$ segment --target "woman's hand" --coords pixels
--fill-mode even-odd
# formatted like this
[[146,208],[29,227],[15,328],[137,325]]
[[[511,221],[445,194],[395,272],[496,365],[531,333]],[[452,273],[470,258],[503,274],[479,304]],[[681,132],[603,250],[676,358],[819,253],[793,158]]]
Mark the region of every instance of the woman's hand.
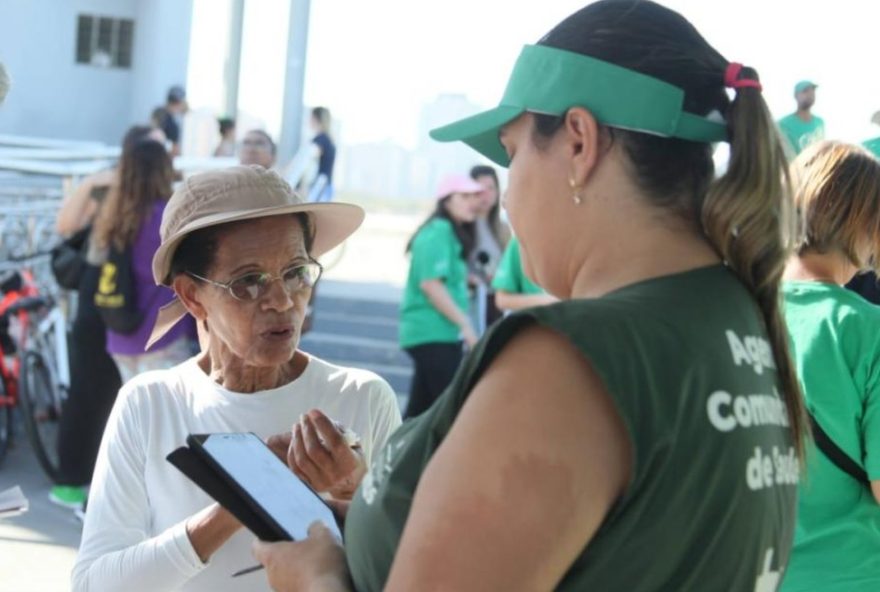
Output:
[[92,190],[96,187],[112,184],[115,178],[115,171],[103,171],[92,175],[83,180],[73,191],[66,195],[57,213],[56,224],[56,229],[59,234],[66,237],[72,235],[92,222],[98,210],[98,204],[91,197]]
[[318,492],[327,492],[337,499],[350,500],[366,472],[366,463],[358,446],[353,447],[346,442],[343,432],[324,414],[318,410],[312,410],[301,418],[293,427],[292,433],[273,436],[268,439],[267,444],[279,457],[286,462],[293,472]]
[[339,592],[352,590],[343,548],[328,529],[321,522],[315,522],[310,527],[308,537],[305,541],[269,543],[255,541],[252,548],[254,557],[265,567],[270,587],[277,592]]
[[469,315],[464,311],[460,310],[441,279],[433,279],[421,282],[420,288],[431,303],[440,313],[459,328],[463,340],[468,348],[472,348],[478,341],[478,337],[471,323]]

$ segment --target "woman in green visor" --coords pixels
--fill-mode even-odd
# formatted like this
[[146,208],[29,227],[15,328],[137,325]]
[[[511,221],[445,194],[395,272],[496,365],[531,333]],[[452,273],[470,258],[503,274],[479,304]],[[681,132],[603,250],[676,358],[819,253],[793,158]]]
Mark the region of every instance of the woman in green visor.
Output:
[[[786,178],[786,160],[754,70],[727,61],[679,14],[646,0],[605,0],[588,5],[556,26],[535,45],[522,49],[499,107],[432,132],[435,140],[461,140],[510,171],[505,202],[528,275],[562,302],[514,313],[494,326],[467,357],[451,385],[431,409],[398,429],[365,477],[347,512],[344,547],[317,525],[308,541],[255,545],[255,552],[277,590],[379,590],[750,591],[775,592],[787,567],[792,544],[801,444],[806,428],[798,382],[788,356],[786,330],[779,310],[780,280],[796,228]],[[712,143],[729,140],[732,154],[727,174],[714,181]]]

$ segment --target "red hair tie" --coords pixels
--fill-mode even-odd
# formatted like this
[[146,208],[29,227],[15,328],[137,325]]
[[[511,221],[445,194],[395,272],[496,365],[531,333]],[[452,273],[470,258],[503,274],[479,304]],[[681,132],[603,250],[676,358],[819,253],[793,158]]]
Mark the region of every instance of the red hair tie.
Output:
[[724,86],[730,88],[736,89],[747,88],[756,88],[759,92],[762,91],[762,85],[758,80],[748,79],[739,79],[739,76],[743,68],[743,64],[734,62],[730,62],[726,69],[724,77]]

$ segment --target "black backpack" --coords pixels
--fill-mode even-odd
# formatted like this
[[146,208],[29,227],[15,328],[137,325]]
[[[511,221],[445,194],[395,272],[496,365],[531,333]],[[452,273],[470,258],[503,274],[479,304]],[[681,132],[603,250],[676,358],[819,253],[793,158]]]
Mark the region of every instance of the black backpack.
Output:
[[137,308],[134,271],[131,264],[132,250],[130,246],[121,252],[111,245],[106,260],[100,267],[100,275],[94,295],[94,303],[106,327],[112,331],[122,334],[130,334],[136,331],[143,323],[144,317]]
[[50,254],[51,270],[59,286],[68,290],[77,290],[87,266],[86,255],[92,227],[89,225],[75,233],[51,249]]

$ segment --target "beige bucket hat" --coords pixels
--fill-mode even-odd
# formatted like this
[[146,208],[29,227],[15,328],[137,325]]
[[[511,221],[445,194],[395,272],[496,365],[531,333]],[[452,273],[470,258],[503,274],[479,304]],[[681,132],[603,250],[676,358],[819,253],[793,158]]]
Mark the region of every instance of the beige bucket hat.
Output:
[[[311,255],[317,258],[343,242],[361,225],[365,216],[364,210],[357,205],[342,203],[307,203],[275,172],[256,165],[234,167],[194,175],[186,179],[170,198],[165,208],[160,228],[161,243],[152,260],[152,273],[157,285],[171,286],[171,264],[177,248],[189,233],[212,226],[243,220],[302,212],[309,214],[315,234]],[[183,304],[176,298],[160,310],[147,346],[147,350],[188,313]]]

